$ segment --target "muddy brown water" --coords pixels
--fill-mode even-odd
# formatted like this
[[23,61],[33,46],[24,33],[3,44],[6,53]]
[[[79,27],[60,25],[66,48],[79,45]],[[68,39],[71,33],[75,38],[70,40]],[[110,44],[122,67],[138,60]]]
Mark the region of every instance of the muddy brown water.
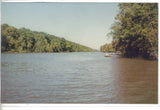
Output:
[[74,53],[42,53],[10,54],[1,54],[1,97],[2,103],[74,103],[109,104],[109,103],[116,104],[158,104],[158,61],[154,61],[141,59],[138,58],[134,59],[123,58],[114,54],[112,57],[103,57],[106,55],[104,53],[96,52],[76,52]]

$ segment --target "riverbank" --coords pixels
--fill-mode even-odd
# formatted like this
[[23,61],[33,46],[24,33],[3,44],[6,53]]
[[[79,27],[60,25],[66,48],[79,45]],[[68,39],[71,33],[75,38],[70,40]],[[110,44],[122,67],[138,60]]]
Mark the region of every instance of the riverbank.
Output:
[[102,52],[106,54],[106,56],[119,55],[122,57],[127,58],[139,58],[149,60],[158,60],[158,52],[152,52],[150,57],[146,58],[141,55],[135,56],[127,56],[121,52]]
[[[3,54],[20,54],[23,53],[21,54],[30,53],[77,53],[75,52],[0,52]],[[80,51],[80,53],[82,52],[84,51]],[[97,52],[96,50],[95,52]],[[88,50],[88,52],[89,52],[89,51]]]

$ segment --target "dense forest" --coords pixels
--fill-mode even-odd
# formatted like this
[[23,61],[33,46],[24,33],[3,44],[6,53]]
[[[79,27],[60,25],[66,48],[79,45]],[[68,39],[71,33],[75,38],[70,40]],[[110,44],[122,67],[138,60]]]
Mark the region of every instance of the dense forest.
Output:
[[136,57],[141,56],[144,58],[158,58],[158,4],[156,3],[120,3],[119,6],[119,12],[116,17],[115,20],[114,24],[111,27],[111,31],[108,35],[113,38],[112,45],[115,50],[121,52],[123,56],[128,57]]
[[43,32],[38,32],[32,31],[28,29],[23,28],[19,29],[10,26],[6,24],[3,24],[1,27],[1,50],[2,52],[17,53],[36,52],[81,52],[96,51],[92,49],[70,41],[65,40],[64,38],[56,37],[57,36],[47,34]]

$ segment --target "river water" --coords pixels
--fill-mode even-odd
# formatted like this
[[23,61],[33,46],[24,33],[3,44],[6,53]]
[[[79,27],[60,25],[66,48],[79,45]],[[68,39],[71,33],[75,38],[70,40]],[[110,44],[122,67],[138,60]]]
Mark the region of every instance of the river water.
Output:
[[115,55],[111,57],[103,57],[106,55],[104,53],[96,52],[77,52],[73,53],[37,53],[15,54],[1,54],[1,93],[1,97],[2,103],[83,103],[81,104],[88,103],[95,104],[97,103],[106,104],[110,103],[115,104],[120,104],[153,103],[155,104],[158,103],[158,61],[153,61],[140,59],[136,58],[136,59],[123,58],[119,56]]

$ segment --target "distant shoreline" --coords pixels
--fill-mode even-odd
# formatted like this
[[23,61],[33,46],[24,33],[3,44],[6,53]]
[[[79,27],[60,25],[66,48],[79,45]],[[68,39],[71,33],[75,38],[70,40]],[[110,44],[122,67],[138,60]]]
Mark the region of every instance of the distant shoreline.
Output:
[[77,52],[81,51],[85,52],[92,51],[96,51],[96,49],[93,49],[84,45],[67,40],[62,37],[58,37],[54,35],[52,35],[42,32],[32,31],[29,29],[22,28],[18,29],[14,27],[7,25],[9,24],[4,24],[3,23],[2,28],[1,45],[2,43],[1,50],[2,52],[13,53],[20,53],[37,52],[73,52]]
[[[1,52],[1,54],[17,54],[30,53],[78,53],[76,52]],[[98,52],[102,53],[104,52],[96,51],[94,52]],[[79,51],[82,52],[84,51]],[[86,51],[85,53],[87,53]],[[89,51],[88,50],[88,52],[89,52]]]

